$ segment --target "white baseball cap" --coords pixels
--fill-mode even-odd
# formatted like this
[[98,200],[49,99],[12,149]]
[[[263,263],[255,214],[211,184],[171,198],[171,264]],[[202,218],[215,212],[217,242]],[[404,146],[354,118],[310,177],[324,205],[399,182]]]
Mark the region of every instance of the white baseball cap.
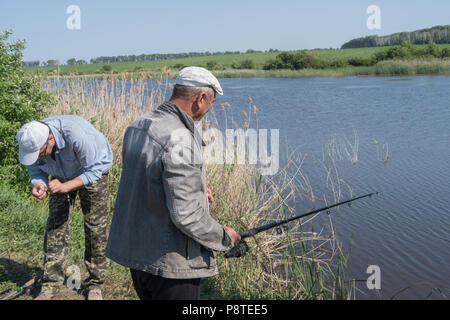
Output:
[[31,165],[36,162],[39,156],[40,149],[45,145],[49,136],[49,127],[42,123],[37,121],[31,121],[22,126],[16,136],[18,141],[19,147],[19,160],[21,164],[27,165]]
[[186,67],[181,70],[176,77],[175,84],[187,86],[203,87],[207,86],[211,86],[219,95],[223,95],[223,91],[218,80],[211,72],[206,69],[201,67],[197,67],[193,66],[194,67]]

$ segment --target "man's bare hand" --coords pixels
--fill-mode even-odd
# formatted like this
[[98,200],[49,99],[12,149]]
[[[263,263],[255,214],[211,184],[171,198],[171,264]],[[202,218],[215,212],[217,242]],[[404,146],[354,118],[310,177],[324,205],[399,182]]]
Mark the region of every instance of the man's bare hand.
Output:
[[52,194],[55,193],[66,193],[69,191],[64,183],[61,183],[58,179],[54,179],[49,182],[49,189]]
[[229,227],[224,227],[226,232],[227,232],[231,239],[234,245],[237,245],[241,239],[241,236],[233,229]]
[[211,189],[207,188],[207,194],[209,203],[213,203],[214,201],[214,197],[213,197]]
[[35,183],[33,186],[32,191],[32,195],[37,198],[37,199],[42,200],[46,198],[48,193],[47,192],[47,187],[46,187],[40,183]]

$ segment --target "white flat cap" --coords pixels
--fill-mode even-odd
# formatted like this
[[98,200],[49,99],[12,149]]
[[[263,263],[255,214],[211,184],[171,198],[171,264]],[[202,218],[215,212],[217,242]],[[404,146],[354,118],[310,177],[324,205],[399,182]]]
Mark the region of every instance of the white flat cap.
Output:
[[223,91],[218,80],[211,72],[204,68],[200,67],[185,67],[179,72],[174,83],[179,85],[200,87],[211,86],[215,91],[218,95],[223,95]]
[[16,136],[18,141],[19,147],[19,162],[25,165],[30,165],[36,162],[39,156],[40,149],[44,146],[49,136],[49,128],[44,124],[37,121],[32,121],[22,126]]

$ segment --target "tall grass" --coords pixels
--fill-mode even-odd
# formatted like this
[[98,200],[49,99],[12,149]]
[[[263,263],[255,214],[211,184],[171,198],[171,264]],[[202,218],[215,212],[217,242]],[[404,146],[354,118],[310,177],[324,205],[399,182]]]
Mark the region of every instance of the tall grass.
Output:
[[[163,79],[154,79],[155,87],[149,88],[146,81],[148,75],[142,72],[139,79],[129,78],[127,73],[116,76],[103,75],[101,79],[85,79],[81,78],[68,80],[58,78],[54,81],[49,81],[46,87],[48,91],[54,93],[59,103],[48,113],[55,115],[70,114],[78,115],[88,120],[101,132],[107,137],[113,151],[114,161],[110,173],[111,194],[116,195],[121,172],[121,164],[122,142],[126,127],[142,114],[149,112],[163,102],[168,86],[163,83]],[[112,205],[114,204],[115,196],[111,198]]]
[[[348,299],[352,297],[347,264],[348,257],[344,254],[333,230],[330,217],[331,232],[327,232],[325,227],[315,231],[313,224],[314,216],[304,221],[291,222],[288,227],[262,233],[248,240],[250,252],[240,259],[224,259],[223,254],[216,254],[219,265],[219,276],[202,281],[202,298],[207,299]],[[216,165],[206,164],[207,180],[208,187],[213,190],[215,200],[211,205],[211,213],[219,222],[240,231],[273,221],[291,216],[297,211],[293,204],[300,198],[304,198],[306,202],[315,203],[316,196],[302,167],[304,156],[291,161],[274,176],[261,176],[257,167],[245,164]],[[113,207],[121,172],[121,145],[125,129],[136,118],[151,111],[163,101],[170,86],[160,78],[152,82],[154,86],[150,87],[145,74],[136,80],[127,80],[127,75],[105,76],[100,80],[59,80],[46,84],[47,91],[53,92],[59,103],[49,114],[76,114],[88,120],[108,138],[113,149],[114,161],[110,176],[111,191],[111,202]],[[111,299],[134,298],[131,281],[127,269],[112,263],[108,273],[105,297]],[[76,210],[77,217],[73,229],[71,263],[83,265],[83,243],[81,213]],[[243,111],[243,127],[246,128],[257,122],[257,109],[249,98],[249,108]],[[45,220],[40,215],[38,220],[32,223],[39,228],[30,230],[34,244],[42,237]],[[19,225],[28,225],[23,216],[23,209],[14,209],[14,218]],[[207,127],[220,125],[214,117],[210,117],[203,124]],[[219,111],[231,116],[230,104],[224,103]],[[225,127],[239,126],[236,119],[225,120]],[[38,246],[34,245],[28,254],[39,256]],[[28,242],[24,242],[19,246],[12,246],[9,251],[28,246]],[[1,243],[8,242],[2,234]]]
[[414,60],[397,60],[381,61],[376,64],[373,71],[375,75],[409,75],[432,74],[450,74],[450,59],[418,59]]

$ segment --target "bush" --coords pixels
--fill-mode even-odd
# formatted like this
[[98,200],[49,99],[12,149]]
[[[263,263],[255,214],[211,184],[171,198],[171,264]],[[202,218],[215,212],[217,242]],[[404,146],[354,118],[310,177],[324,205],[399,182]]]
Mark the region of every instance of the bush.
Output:
[[57,103],[52,96],[42,89],[40,79],[36,76],[27,76],[22,66],[22,51],[25,46],[25,41],[9,42],[7,41],[12,32],[8,31],[0,32],[0,169],[0,179],[5,180],[23,188],[28,188],[28,174],[25,168],[18,161],[18,147],[16,135],[22,125],[32,120],[41,119],[45,116],[45,109]]
[[373,59],[357,58],[351,58],[347,61],[349,65],[354,66],[370,66],[374,64],[374,60]]
[[263,66],[263,70],[272,70],[283,69],[283,65],[279,59],[270,59],[266,61]]
[[[431,41],[428,43],[427,47],[423,49],[419,48],[408,42],[403,41],[400,46],[396,46],[380,52],[377,52],[374,56],[374,61],[378,62],[386,60],[392,60],[397,59],[404,60],[408,60],[416,58],[439,58],[443,57],[445,49],[441,51],[435,43]],[[450,54],[450,52],[446,53],[444,54]]]
[[314,68],[319,69],[327,67],[329,65],[323,61],[318,59],[314,56],[303,51],[294,53],[283,52],[278,55],[275,59],[268,60],[263,67],[264,70],[285,69],[298,70],[308,68]]
[[344,59],[339,59],[330,62],[329,65],[332,68],[342,68],[348,66],[348,61]]
[[113,70],[112,69],[111,65],[103,65],[103,68],[102,66],[101,71],[105,72],[109,72]]
[[253,69],[255,66],[254,61],[250,59],[246,59],[238,62],[234,61],[231,65],[232,68],[235,69]]
[[225,68],[225,67],[217,63],[217,61],[213,60],[206,62],[206,68],[209,70],[224,70]]
[[448,48],[444,48],[441,53],[441,57],[444,58],[449,58],[450,56],[450,49]]
[[174,69],[178,69],[180,70],[186,67],[187,66],[181,63],[178,63],[173,65],[170,67]]
[[434,57],[441,57],[441,52],[439,48],[436,43],[435,43],[431,41],[428,43],[427,50],[427,54],[428,54]]

